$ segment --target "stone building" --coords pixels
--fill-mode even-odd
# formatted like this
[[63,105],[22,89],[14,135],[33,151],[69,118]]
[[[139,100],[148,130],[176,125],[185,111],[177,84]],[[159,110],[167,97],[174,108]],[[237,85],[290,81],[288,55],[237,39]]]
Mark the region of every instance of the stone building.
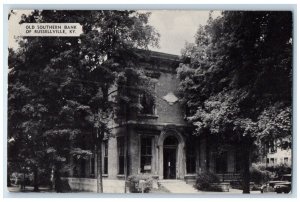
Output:
[[[132,175],[144,173],[148,173],[159,179],[177,179],[191,181],[195,178],[197,173],[209,170],[223,176],[231,176],[238,175],[240,168],[238,159],[234,147],[228,146],[227,150],[221,153],[215,149],[213,140],[208,139],[203,136],[196,137],[191,135],[191,129],[187,124],[185,120],[185,111],[179,103],[176,94],[179,81],[176,75],[176,69],[179,63],[179,56],[156,52],[150,52],[146,60],[141,62],[145,69],[157,73],[152,75],[158,80],[155,84],[155,93],[156,101],[152,102],[141,96],[141,102],[144,110],[133,119],[128,120],[127,124],[114,124],[113,129],[114,137],[103,142],[102,162],[103,170],[103,177],[109,179],[124,179],[126,171],[128,175]],[[70,173],[71,176],[83,178],[95,178],[96,166],[95,154],[89,158],[91,159],[78,163]]]

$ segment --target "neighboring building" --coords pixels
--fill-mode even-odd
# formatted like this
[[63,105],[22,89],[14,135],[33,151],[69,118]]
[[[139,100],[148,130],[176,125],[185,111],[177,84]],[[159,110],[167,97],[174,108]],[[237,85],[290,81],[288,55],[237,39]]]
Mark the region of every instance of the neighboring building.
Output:
[[[216,149],[213,141],[208,139],[203,136],[197,137],[191,135],[191,131],[184,118],[184,111],[178,101],[176,93],[179,82],[176,72],[179,62],[178,56],[156,52],[149,52],[151,53],[148,57],[142,64],[146,70],[152,71],[153,75],[157,80],[155,86],[156,102],[147,99],[144,94],[140,96],[140,102],[144,107],[142,111],[123,125],[115,125],[113,131],[116,136],[103,142],[102,162],[103,168],[103,177],[110,179],[124,179],[126,169],[129,175],[133,175],[143,173],[149,173],[159,179],[179,179],[186,180],[195,179],[196,174],[208,170],[220,174],[220,176],[238,176],[240,168],[237,153],[234,148],[229,146],[228,149],[220,154]],[[77,163],[74,169],[70,172],[70,176],[86,178],[95,178],[97,163],[94,155],[88,160],[83,160]],[[128,147],[128,156],[126,159],[126,151]]]
[[285,149],[279,146],[274,142],[275,143],[270,143],[266,145],[266,166],[269,167],[270,167],[283,164],[290,166],[291,166],[292,162],[291,148],[289,148],[289,147]]
[[268,167],[283,164],[287,164],[285,165],[291,166],[292,161],[291,156],[291,149],[278,149],[276,152],[272,153],[268,153],[267,155],[266,162]]

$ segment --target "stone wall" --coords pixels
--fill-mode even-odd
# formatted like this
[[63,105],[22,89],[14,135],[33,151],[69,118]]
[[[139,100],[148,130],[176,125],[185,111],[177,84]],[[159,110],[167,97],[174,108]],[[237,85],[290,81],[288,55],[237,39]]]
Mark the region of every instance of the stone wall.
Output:
[[[72,191],[80,191],[93,192],[97,192],[97,180],[92,178],[73,178],[69,177],[71,178],[62,178],[66,180],[67,180]],[[125,181],[123,180],[117,180],[103,179],[103,192],[106,193],[124,193],[125,187]]]
[[72,191],[82,191],[97,192],[97,187],[96,185],[97,181],[96,179],[88,178],[73,178],[69,177],[71,178],[62,178],[67,180]]

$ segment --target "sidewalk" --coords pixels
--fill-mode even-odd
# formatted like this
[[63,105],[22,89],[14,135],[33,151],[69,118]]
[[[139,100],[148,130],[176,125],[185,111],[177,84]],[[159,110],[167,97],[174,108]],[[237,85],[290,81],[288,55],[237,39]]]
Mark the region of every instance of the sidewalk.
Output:
[[[175,180],[177,181],[159,181],[160,185],[162,186],[161,188],[157,190],[152,190],[154,191],[150,193],[154,193],[163,194],[163,193],[170,194],[174,193],[185,194],[242,194],[242,190],[236,189],[229,189],[229,192],[216,192],[200,191],[196,189],[191,185],[187,184],[183,181]],[[124,188],[123,184],[119,183],[117,187],[114,181],[113,184],[111,181],[107,181],[104,185],[104,193],[124,193]],[[26,186],[25,190],[23,191],[20,190],[20,186],[10,186],[12,187],[8,187],[8,191],[11,192],[23,192],[21,193],[33,192],[33,187],[31,186]],[[56,192],[53,190],[48,189],[50,188],[45,187],[39,187],[39,192],[37,193],[45,193]],[[249,193],[254,194],[261,194],[260,191],[252,191]],[[90,192],[82,191],[83,192],[89,193],[93,193],[94,192]],[[77,192],[79,191],[75,191],[73,192]]]
[[[103,193],[124,193],[125,189],[125,182],[122,180],[109,180],[105,179],[104,181],[103,179]],[[21,190],[21,189],[20,185],[12,185],[11,187],[7,187],[7,190],[10,192],[20,192],[25,193],[30,192],[34,193],[34,187],[32,186],[27,186],[26,185],[25,190]],[[46,193],[55,192],[55,190],[51,190],[50,188],[46,187],[39,187],[39,191],[36,193]],[[84,190],[78,191],[80,190],[73,190],[69,193],[77,192],[96,193],[97,189],[96,185],[94,188],[94,190],[88,191]]]
[[[21,190],[20,186],[16,185],[11,185],[13,186],[7,187],[7,189],[9,192],[35,192],[33,191],[34,189],[34,187],[30,186],[26,186],[24,191],[23,189],[22,191]],[[51,190],[49,189],[51,188],[46,187],[39,187],[39,193],[48,192],[46,193],[53,192],[55,191]]]
[[[242,194],[243,191],[238,189],[229,189],[229,192],[214,192],[204,191],[200,191],[193,187],[193,185],[185,183],[185,181],[179,180],[163,180],[158,182],[164,187],[171,193],[190,194]],[[250,194],[261,194],[260,191],[251,191]]]

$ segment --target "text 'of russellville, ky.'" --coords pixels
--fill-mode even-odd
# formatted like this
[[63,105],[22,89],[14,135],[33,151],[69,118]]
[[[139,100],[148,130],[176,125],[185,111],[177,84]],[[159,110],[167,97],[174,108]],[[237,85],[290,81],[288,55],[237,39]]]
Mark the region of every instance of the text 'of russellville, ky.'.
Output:
[[19,34],[21,36],[35,37],[33,36],[50,37],[57,37],[55,36],[62,37],[76,37],[80,36],[81,33],[82,35],[82,26],[78,23],[24,23],[20,25],[20,29]]

